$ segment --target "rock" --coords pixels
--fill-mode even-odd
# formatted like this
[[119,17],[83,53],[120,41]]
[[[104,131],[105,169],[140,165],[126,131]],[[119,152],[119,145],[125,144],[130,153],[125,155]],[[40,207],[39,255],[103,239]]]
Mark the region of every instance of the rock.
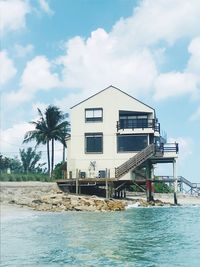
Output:
[[107,205],[108,205],[109,210],[114,211],[120,211],[125,209],[125,203],[121,202],[123,201],[117,201],[119,200],[115,201],[111,200],[112,201],[108,201]]
[[32,202],[32,203],[37,204],[42,204],[43,202],[39,199],[34,199]]
[[41,185],[36,187],[23,186],[23,187],[18,186],[14,186],[7,188],[6,187],[0,188],[1,192],[1,201],[7,203],[14,204],[31,207],[32,209],[44,211],[66,211],[70,210],[83,211],[99,211],[103,212],[110,211],[123,211],[128,204],[130,205],[136,203],[140,206],[144,207],[153,206],[157,206],[170,205],[157,200],[148,203],[146,200],[136,199],[132,201],[128,201],[112,199],[106,199],[95,196],[85,196],[71,195],[63,192],[56,188],[55,184],[52,186],[45,185]]
[[74,206],[74,210],[79,211],[96,211],[96,208],[93,206],[76,206],[75,208]]
[[11,204],[16,204],[15,200],[12,200],[7,203]]

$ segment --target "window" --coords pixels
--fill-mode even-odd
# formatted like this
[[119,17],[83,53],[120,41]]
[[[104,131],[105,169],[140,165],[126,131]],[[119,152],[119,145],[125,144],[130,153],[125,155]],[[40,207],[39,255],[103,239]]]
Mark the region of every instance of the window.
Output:
[[120,129],[126,129],[143,128],[147,128],[149,127],[148,122],[148,115],[144,113],[139,113],[128,111],[119,111],[119,125]]
[[145,148],[148,144],[147,137],[147,135],[117,135],[117,151],[120,152],[133,152],[140,151]]
[[85,121],[88,122],[99,122],[103,121],[103,109],[101,108],[92,108],[88,109],[85,109]]
[[103,134],[101,133],[86,133],[85,136],[85,153],[103,153]]

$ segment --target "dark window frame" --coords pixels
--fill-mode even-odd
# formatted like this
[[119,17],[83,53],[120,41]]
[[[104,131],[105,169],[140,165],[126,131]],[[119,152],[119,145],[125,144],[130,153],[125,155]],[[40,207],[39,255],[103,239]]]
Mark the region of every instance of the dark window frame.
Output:
[[[85,122],[88,123],[99,122],[103,122],[103,108],[85,108]],[[101,115],[101,117],[95,117],[94,115],[94,111],[97,111],[95,110],[100,110],[101,112],[102,117]],[[87,111],[93,111],[93,115],[92,117],[88,117],[87,119],[86,115]]]
[[[85,148],[85,154],[103,154],[103,133],[101,132],[95,132],[91,133],[86,133],[84,134]],[[88,139],[86,139],[90,137],[101,137],[101,147],[99,148],[102,148],[98,151],[88,151]]]
[[[148,135],[142,134],[136,134],[138,135],[134,134],[118,134],[116,135],[117,141],[117,153],[134,153],[139,152],[147,146],[148,146]],[[131,137],[129,136],[136,137],[145,137],[146,139],[146,146],[143,147],[139,150],[120,150],[119,147],[119,141],[118,137]]]
[[144,129],[145,128],[149,128],[150,124],[150,120],[148,119],[149,117],[148,113],[144,112],[140,112],[122,111],[120,109],[119,114],[119,120],[118,122],[120,126],[120,129],[131,129],[140,128]]

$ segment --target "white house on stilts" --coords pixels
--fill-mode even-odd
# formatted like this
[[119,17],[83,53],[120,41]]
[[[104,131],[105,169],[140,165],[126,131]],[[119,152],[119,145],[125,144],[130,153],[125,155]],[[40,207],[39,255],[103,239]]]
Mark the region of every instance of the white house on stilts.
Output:
[[178,144],[168,144],[160,134],[160,126],[154,109],[119,89],[113,86],[110,86],[105,89],[79,103],[71,108],[71,134],[67,141],[67,178],[71,180],[75,178],[80,180],[91,179],[111,178],[120,181],[133,181],[145,176],[147,184],[147,191],[151,193],[151,186],[147,183],[153,180],[153,165],[159,163],[172,163],[174,167],[173,175],[176,179],[176,162],[178,150]]

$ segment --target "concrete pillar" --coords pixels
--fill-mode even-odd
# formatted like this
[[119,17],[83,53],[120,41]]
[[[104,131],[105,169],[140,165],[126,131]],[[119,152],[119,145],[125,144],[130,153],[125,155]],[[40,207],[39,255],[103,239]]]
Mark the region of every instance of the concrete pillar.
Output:
[[155,166],[151,165],[151,182],[152,180],[151,188],[152,196],[152,200],[154,200],[154,192],[155,194],[154,181],[155,177],[154,176],[154,167]]
[[152,173],[153,175],[152,168],[152,164],[149,162],[148,161],[146,168],[146,187],[147,201],[151,201],[155,200],[153,199],[152,190]]
[[177,200],[177,196],[178,182],[177,175],[176,164],[176,160],[174,160],[173,163],[173,172],[174,186],[174,204],[177,205],[178,204]]
[[113,196],[113,190],[114,186],[112,181],[109,185],[109,197],[112,198]]

